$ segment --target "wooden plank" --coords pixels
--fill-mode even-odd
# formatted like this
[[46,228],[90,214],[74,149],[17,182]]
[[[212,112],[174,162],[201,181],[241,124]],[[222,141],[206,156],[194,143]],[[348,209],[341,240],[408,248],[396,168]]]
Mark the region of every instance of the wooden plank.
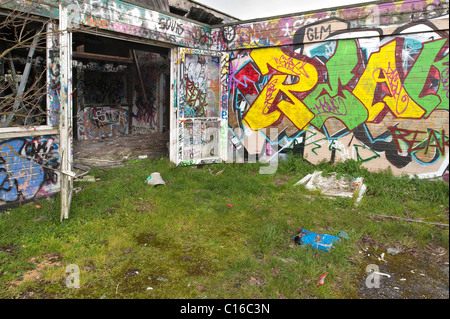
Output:
[[128,63],[128,64],[133,63],[133,60],[127,57],[113,56],[98,54],[84,52],[80,52],[76,51],[72,54],[73,58],[82,58],[94,60],[111,61],[113,62]]
[[135,50],[131,50],[131,51],[133,58],[134,63],[136,67],[139,79],[140,88],[141,88],[145,104],[147,104],[148,103],[146,91],[145,93],[145,87],[143,83],[142,76],[138,61]]
[[59,134],[59,130],[57,128],[53,129],[42,129],[38,128],[40,129],[24,130],[15,131],[7,132],[2,132],[1,135],[1,139],[19,138],[21,137],[40,136],[57,135]]

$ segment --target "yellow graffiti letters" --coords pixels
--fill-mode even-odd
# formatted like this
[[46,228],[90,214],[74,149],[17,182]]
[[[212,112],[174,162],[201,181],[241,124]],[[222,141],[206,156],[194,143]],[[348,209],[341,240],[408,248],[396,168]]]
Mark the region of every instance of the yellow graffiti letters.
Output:
[[353,93],[365,106],[369,113],[368,121],[374,121],[377,117],[387,106],[396,117],[407,118],[421,118],[425,112],[409,95],[406,91],[400,79],[396,65],[396,50],[397,40],[394,40],[381,48],[378,53],[373,53],[369,59],[368,64],[358,83],[353,92]]
[[[281,74],[272,75],[267,84],[252,105],[244,117],[244,120],[251,129],[256,130],[275,124],[284,114],[298,129],[302,129],[314,118],[314,114],[291,92],[304,92],[313,88],[316,84],[318,80],[318,74],[316,68],[310,63],[296,59],[285,54],[278,48],[272,48],[268,49],[254,50],[251,55],[263,75],[269,74],[269,65]],[[293,76],[299,80],[291,84],[287,84],[289,77]],[[277,99],[281,92],[286,99]]]

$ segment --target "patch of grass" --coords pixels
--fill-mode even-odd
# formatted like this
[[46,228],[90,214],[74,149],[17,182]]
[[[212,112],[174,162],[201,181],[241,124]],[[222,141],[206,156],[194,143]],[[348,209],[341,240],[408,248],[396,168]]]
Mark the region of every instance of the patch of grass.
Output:
[[[369,238],[380,246],[398,245],[406,248],[423,249],[429,245],[438,245],[448,249],[448,228],[376,217],[373,213],[448,224],[448,184],[440,181],[429,181],[406,177],[395,177],[388,172],[370,173],[355,162],[334,164],[322,163],[316,167],[295,156],[281,162],[275,175],[259,175],[260,164],[222,164],[193,167],[175,167],[166,159],[129,161],[126,166],[105,171],[94,170],[89,173],[97,179],[95,183],[77,182],[75,186],[83,189],[73,197],[69,220],[59,222],[59,197],[32,202],[0,213],[0,298],[290,298],[340,298],[356,295],[355,280],[363,267],[358,252]],[[303,185],[293,186],[297,181],[316,170],[363,178],[368,190],[359,206],[355,206],[352,199],[333,199],[306,190]],[[314,232],[336,235],[342,230],[347,232],[350,238],[342,241],[329,253],[293,244],[293,237],[300,227]],[[80,271],[80,289],[71,289],[66,287],[67,265],[76,265]],[[154,187],[143,183],[152,172],[160,172],[167,185]],[[318,278],[328,272],[324,285],[316,287]],[[26,280],[32,272],[34,279]]]

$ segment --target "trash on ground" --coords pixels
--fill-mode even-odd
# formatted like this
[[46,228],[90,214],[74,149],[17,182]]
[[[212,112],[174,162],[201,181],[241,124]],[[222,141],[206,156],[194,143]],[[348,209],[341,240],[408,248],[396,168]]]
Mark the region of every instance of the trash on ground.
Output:
[[347,240],[351,239],[350,238],[347,232],[343,231],[339,231],[338,233],[338,237],[343,238]]
[[338,177],[338,173],[333,173],[326,176],[322,176],[322,171],[316,171],[313,173],[307,175],[294,185],[295,186],[301,184],[305,185],[307,189],[312,191],[317,190],[325,195],[335,197],[346,197],[351,198],[356,195],[356,203],[358,204],[362,199],[367,188],[363,181],[362,177],[355,178],[342,176]]
[[95,177],[90,175],[87,175],[80,178],[78,178],[74,181],[81,182],[96,182],[96,181]]
[[147,159],[148,157],[148,155],[142,155],[138,156],[138,159]]
[[146,179],[146,183],[150,185],[156,186],[159,185],[165,185],[165,183],[160,174],[161,173],[156,172],[154,173],[153,173]]
[[285,263],[297,263],[295,259],[291,257],[287,258],[278,258]]
[[402,250],[400,249],[392,248],[388,248],[387,250],[387,254],[388,253],[392,255],[396,255],[400,253],[401,253]]
[[323,285],[324,283],[324,281],[328,273],[328,272],[324,274],[320,277],[318,282],[316,286],[317,288],[319,285]]
[[338,242],[340,239],[339,237],[326,234],[320,234],[314,233],[304,229],[301,229],[297,235],[294,238],[295,243],[301,245],[311,245],[313,249],[316,249],[328,252],[334,247],[334,243]]
[[221,175],[225,170],[225,168],[222,169],[222,170],[216,173],[216,175]]

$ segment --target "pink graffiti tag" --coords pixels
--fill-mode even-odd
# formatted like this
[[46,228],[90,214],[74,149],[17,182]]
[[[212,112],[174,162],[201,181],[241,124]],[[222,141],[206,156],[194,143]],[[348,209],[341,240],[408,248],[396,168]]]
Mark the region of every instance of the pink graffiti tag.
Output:
[[[387,71],[381,68],[376,69],[373,74],[374,79],[378,82],[384,82],[388,85],[391,96],[397,101],[396,106],[396,112],[400,115],[404,113],[408,107],[410,98],[407,94],[401,95],[402,91],[404,88],[399,76],[397,68],[391,69],[391,63],[389,62]],[[399,102],[407,103],[406,104],[403,109],[404,110],[399,111]],[[374,75],[379,71],[379,75]]]

